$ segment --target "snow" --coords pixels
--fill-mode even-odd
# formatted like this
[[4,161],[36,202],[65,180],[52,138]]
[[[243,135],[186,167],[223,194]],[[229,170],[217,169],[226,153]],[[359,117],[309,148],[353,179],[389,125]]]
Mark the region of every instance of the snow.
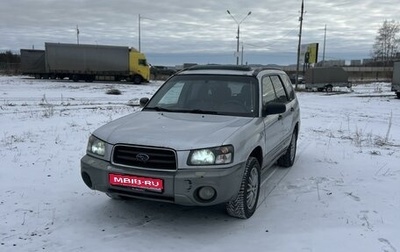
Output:
[[[298,144],[297,160],[292,168],[286,169],[276,167],[272,177],[263,184],[258,208],[254,216],[247,220],[234,219],[225,214],[223,206],[205,207],[186,207],[163,203],[138,200],[120,201],[112,200],[102,193],[88,189],[80,178],[80,159],[85,153],[87,140],[91,132],[103,124],[139,109],[136,105],[141,97],[150,97],[162,83],[157,82],[141,85],[109,83],[76,83],[68,81],[37,80],[19,76],[10,77],[0,76],[0,159],[0,251],[245,251],[400,251],[400,241],[398,233],[400,229],[400,116],[399,101],[390,90],[390,83],[373,83],[358,85],[351,90],[338,90],[331,94],[312,92],[298,92],[302,121]],[[114,88],[120,90],[122,95],[110,95],[105,93]]]

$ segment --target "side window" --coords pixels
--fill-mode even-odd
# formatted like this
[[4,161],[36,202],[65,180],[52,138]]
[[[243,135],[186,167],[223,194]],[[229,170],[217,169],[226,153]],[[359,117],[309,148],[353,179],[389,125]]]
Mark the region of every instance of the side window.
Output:
[[138,64],[143,66],[147,66],[147,64],[146,59],[138,59]]
[[284,76],[281,76],[285,87],[288,94],[289,100],[292,101],[295,97],[295,95],[293,87],[290,79],[287,75],[282,75]]
[[262,80],[262,89],[263,87],[262,93],[263,105],[264,105],[277,99],[276,98],[276,97],[273,85],[271,80],[269,76],[264,76]]
[[288,102],[288,100],[283,84],[281,80],[278,75],[272,75],[274,76],[270,76],[273,86],[275,90],[276,96],[276,102],[284,103]]

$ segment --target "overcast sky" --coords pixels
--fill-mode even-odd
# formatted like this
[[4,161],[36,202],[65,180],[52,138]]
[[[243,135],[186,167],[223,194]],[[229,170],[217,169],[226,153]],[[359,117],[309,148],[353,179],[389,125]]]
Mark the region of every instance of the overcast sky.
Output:
[[[182,55],[181,62],[194,61],[211,54],[220,55],[235,62],[237,24],[227,12],[228,9],[239,23],[251,10],[251,14],[240,24],[240,41],[243,46],[246,61],[246,55],[270,55],[271,57],[263,62],[249,62],[253,63],[279,63],[279,58],[284,58],[294,63],[297,51],[301,0],[271,0],[257,1],[199,0],[195,1],[185,0],[112,0],[13,0],[11,1],[2,1],[0,12],[0,51],[9,50],[18,51],[22,48],[44,49],[44,42],[77,43],[76,25],[80,29],[79,39],[81,44],[100,44],[138,47],[139,21],[139,13],[141,17],[141,51],[153,56],[149,57],[157,64],[167,63],[171,55]],[[303,26],[302,43],[319,43],[319,59],[322,59],[324,40],[324,27],[326,24],[326,59],[356,59],[369,57],[375,37],[384,20],[400,21],[400,0],[305,0],[305,12]]]

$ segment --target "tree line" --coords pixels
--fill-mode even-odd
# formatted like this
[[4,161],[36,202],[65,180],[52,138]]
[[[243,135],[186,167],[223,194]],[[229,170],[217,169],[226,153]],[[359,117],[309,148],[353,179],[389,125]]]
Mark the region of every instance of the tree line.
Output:
[[400,29],[400,24],[394,20],[389,21],[385,20],[382,25],[378,30],[372,50],[371,55],[375,62],[380,63],[386,66],[392,66],[394,61],[400,61],[400,35],[399,37]]
[[0,52],[0,74],[18,74],[20,69],[20,61],[21,63],[20,55],[18,54],[12,53],[12,51],[6,51],[4,52]]
[[12,51],[7,51],[3,52],[0,52],[0,62],[3,63],[20,63],[20,56],[21,55],[12,53]]

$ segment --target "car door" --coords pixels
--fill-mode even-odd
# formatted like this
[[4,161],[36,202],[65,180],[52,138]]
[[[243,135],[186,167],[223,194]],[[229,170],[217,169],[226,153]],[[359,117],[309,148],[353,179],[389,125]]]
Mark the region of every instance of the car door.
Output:
[[[265,161],[264,165],[268,165],[275,158],[278,153],[279,155],[280,143],[282,138],[283,130],[283,122],[281,119],[281,115],[277,114],[278,115],[268,115],[263,118],[264,128],[264,133],[265,139],[264,137],[265,144],[264,161]],[[261,80],[262,86],[262,106],[264,106],[271,102],[275,102],[277,98],[272,81],[269,75],[264,75]]]
[[276,98],[275,102],[285,104],[286,108],[286,110],[284,113],[280,114],[280,119],[282,123],[282,130],[281,141],[282,148],[285,148],[287,143],[287,139],[289,139],[291,135],[293,118],[293,106],[290,101],[284,85],[284,83],[282,79],[282,76],[278,75],[272,75],[270,77],[276,94]]

